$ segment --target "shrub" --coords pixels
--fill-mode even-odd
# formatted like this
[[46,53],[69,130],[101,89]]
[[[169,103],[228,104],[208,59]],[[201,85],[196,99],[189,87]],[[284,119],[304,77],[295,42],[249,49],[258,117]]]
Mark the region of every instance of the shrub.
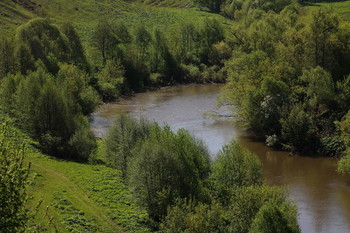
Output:
[[216,202],[209,204],[198,203],[198,202],[192,200],[188,200],[178,200],[176,204],[168,209],[167,215],[164,219],[160,226],[160,231],[166,233],[194,232],[206,233],[225,232],[225,228],[227,227],[227,222],[225,216],[226,215],[225,208],[220,204]]
[[243,148],[236,142],[232,141],[229,145],[224,146],[220,152],[218,153],[217,157],[212,166],[211,180],[213,181],[215,190],[217,194],[222,201],[227,202],[230,197],[230,189],[245,186],[252,186],[261,185],[263,181],[262,166],[257,156],[251,152]]
[[[269,224],[274,224],[273,220],[266,218],[270,215],[274,215],[274,217],[279,217],[275,220],[287,219],[287,222],[294,231],[291,232],[300,232],[297,221],[297,210],[295,205],[288,200],[288,194],[282,188],[276,187],[270,187],[263,185],[265,186],[253,187],[243,187],[236,189],[232,192],[231,204],[229,206],[228,215],[228,219],[230,222],[228,229],[229,232],[249,232],[250,228],[252,232],[261,232],[259,230],[263,230],[263,227]],[[283,229],[284,226],[277,226],[276,230]],[[280,212],[283,215],[277,216]],[[274,209],[277,205],[279,209]],[[274,205],[267,204],[271,202]],[[279,233],[284,231],[275,231]],[[269,219],[273,222],[268,222]],[[275,232],[272,229],[270,232]]]
[[175,134],[167,127],[162,128],[158,126],[152,126],[149,137],[144,142],[139,144],[133,151],[135,157],[131,161],[128,171],[130,186],[140,203],[147,208],[151,218],[157,221],[166,215],[167,207],[174,203],[175,198],[181,198],[192,197],[202,199],[203,181],[208,175],[209,169],[209,156],[206,149],[201,142],[189,135],[187,131],[181,129]]
[[287,204],[278,204],[273,201],[269,201],[262,206],[259,210],[254,219],[250,229],[248,233],[268,233],[272,232],[277,233],[300,233],[300,228],[299,228],[296,216],[296,212],[295,208],[291,209]]
[[18,135],[13,131],[3,122],[0,126],[0,193],[1,191],[0,200],[0,226],[1,232],[7,232],[11,233],[18,232],[24,232],[27,227],[27,222],[30,217],[28,210],[26,209],[26,205],[28,198],[26,191],[27,187],[29,168],[25,165],[24,160],[25,146],[22,140],[18,140]]
[[105,140],[106,150],[106,160],[111,166],[122,170],[124,176],[126,176],[127,167],[128,159],[133,155],[131,151],[138,141],[143,140],[149,135],[150,128],[152,124],[144,119],[139,120],[135,120],[131,118],[126,115],[119,115],[116,119]]

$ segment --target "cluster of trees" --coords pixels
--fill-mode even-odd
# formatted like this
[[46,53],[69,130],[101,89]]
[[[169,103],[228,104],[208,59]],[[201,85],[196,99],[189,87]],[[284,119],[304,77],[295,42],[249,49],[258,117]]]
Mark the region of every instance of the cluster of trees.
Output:
[[14,37],[9,39],[3,38],[0,42],[0,92],[1,108],[4,113],[17,120],[18,125],[39,141],[44,152],[57,156],[87,160],[94,152],[96,148],[96,142],[90,130],[85,116],[93,112],[101,101],[111,101],[134,90],[138,90],[149,87],[185,82],[198,82],[223,79],[223,75],[217,79],[216,72],[223,67],[224,61],[228,57],[226,47],[219,43],[224,40],[224,33],[219,21],[208,19],[198,26],[187,24],[179,28],[179,36],[169,39],[164,33],[157,29],[150,33],[142,24],[130,30],[124,24],[111,24],[106,21],[102,21],[97,24],[92,34],[90,46],[95,52],[95,58],[92,62],[88,62],[79,36],[72,25],[68,23],[64,24],[59,28],[46,19],[38,18],[32,20],[18,28]]
[[350,33],[349,24],[345,22],[331,10],[322,8],[311,10],[303,8],[296,4],[292,4],[283,9],[280,13],[252,10],[246,17],[237,21],[230,31],[232,36],[228,37],[226,42],[234,51],[231,58],[224,64],[228,74],[228,82],[221,98],[222,103],[235,106],[235,111],[245,126],[270,145],[280,146],[286,149],[307,152],[316,152],[326,155],[333,156],[338,154],[344,149],[344,142],[340,136],[339,126],[333,122],[342,120],[349,110],[349,96],[350,48],[349,43]]
[[246,0],[194,0],[194,3],[205,9],[207,9],[213,12],[219,13],[228,18],[237,20],[241,19],[249,14],[253,10],[258,9],[265,12],[272,11],[277,13],[281,11],[288,5],[296,1],[291,0],[261,0],[257,1],[251,0],[244,1]]
[[172,132],[168,126],[160,127],[155,123],[151,123],[144,120],[136,120],[123,115],[117,117],[114,127],[110,131],[105,140],[106,152],[106,158],[110,165],[123,171],[125,178],[136,199],[147,209],[154,230],[159,230],[163,232],[284,232],[300,232],[297,220],[296,206],[290,202],[283,188],[271,187],[264,184],[262,174],[262,166],[256,155],[244,149],[237,142],[232,142],[221,150],[214,161],[211,161],[207,148],[201,141],[193,137],[185,130],[181,129],[176,133]]
[[0,94],[1,108],[3,112],[16,120],[17,124],[39,142],[44,152],[61,157],[87,160],[94,152],[96,148],[96,142],[85,116],[93,111],[100,102],[100,97],[92,84],[92,80],[88,74],[89,68],[79,37],[73,27],[69,24],[63,25],[61,30],[44,19],[34,19],[18,28],[14,40],[3,39],[0,44],[0,50],[4,52],[0,56],[1,83]]
[[[167,85],[175,83],[196,82],[223,81],[224,77],[216,75],[216,72],[222,68],[224,60],[229,56],[230,52],[228,47],[222,47],[220,42],[224,40],[224,32],[220,23],[214,19],[206,19],[199,26],[189,23],[183,25],[175,32],[169,35],[155,28],[151,33],[141,24],[130,30],[122,23],[118,23],[112,24],[106,21],[102,21],[97,24],[94,30],[91,43],[96,55],[96,64],[103,69],[98,76],[98,80],[104,99],[112,98],[128,90],[136,90],[151,86]],[[119,90],[112,94],[111,89]]]

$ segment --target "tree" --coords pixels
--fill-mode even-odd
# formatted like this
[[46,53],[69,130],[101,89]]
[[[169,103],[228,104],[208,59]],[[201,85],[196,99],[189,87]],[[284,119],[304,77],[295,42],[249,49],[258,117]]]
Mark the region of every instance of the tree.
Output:
[[205,7],[214,12],[220,12],[221,5],[225,2],[222,0],[195,0],[194,2],[202,7]]
[[[53,74],[57,74],[59,68],[58,63],[61,62],[70,63],[71,53],[72,49],[71,49],[66,36],[62,34],[58,28],[50,23],[47,19],[39,18],[35,18],[26,23],[22,25],[17,29],[15,38],[17,46],[22,49],[18,51],[26,52],[24,54],[28,53],[31,55],[21,56],[22,58],[31,57],[34,62],[41,61],[45,66],[48,71]],[[22,64],[27,64],[29,63],[22,59]],[[28,69],[28,66],[21,66],[25,69]],[[22,73],[26,71],[27,70],[23,70]]]
[[209,64],[209,55],[211,51],[213,45],[224,40],[224,32],[223,28],[219,22],[215,19],[206,18],[203,22],[202,28],[199,33],[199,39],[201,40],[200,49],[201,62],[205,64]]
[[175,199],[180,198],[188,198],[192,197],[199,200],[203,199],[203,183],[209,172],[209,156],[206,149],[201,142],[193,138],[184,130],[180,130],[175,134],[167,127],[162,128],[158,126],[152,126],[149,137],[142,143],[133,149],[134,156],[130,161],[130,165],[128,171],[129,183],[135,196],[143,206],[147,208],[149,215],[153,220],[158,221],[166,215],[167,209],[170,205],[174,204]]
[[124,79],[125,70],[123,66],[119,60],[107,60],[107,61],[103,69],[99,72],[98,77],[98,82],[101,94],[104,101],[112,101],[116,99],[122,95],[125,90],[125,77]]
[[248,233],[268,233],[272,232],[277,233],[299,233],[301,232],[297,221],[295,208],[291,209],[290,206],[284,203],[282,205],[277,203],[273,201],[269,201],[262,206],[259,210],[254,219],[250,229]]
[[313,148],[317,142],[315,139],[315,131],[313,125],[312,120],[308,113],[304,111],[303,106],[299,104],[297,104],[291,107],[290,114],[285,118],[281,119],[282,134],[282,138],[285,143],[286,141],[286,146],[293,150],[299,150],[304,151],[309,150]]
[[342,141],[344,142],[346,148],[345,152],[343,156],[338,163],[338,172],[345,174],[350,173],[350,110],[343,118],[341,122],[338,123],[341,134]]
[[33,57],[28,46],[24,44],[17,44],[17,46],[15,50],[15,58],[18,65],[18,71],[22,74],[28,74],[28,72],[33,71],[36,69],[34,59]]
[[119,115],[115,120],[113,125],[105,139],[106,151],[106,159],[111,166],[121,170],[125,178],[128,166],[129,159],[133,156],[132,151],[136,144],[145,139],[149,135],[150,127],[153,125],[147,121],[143,119],[139,120],[139,121],[131,118],[126,115]]
[[[230,223],[227,229],[228,231],[233,233],[244,232],[265,232],[263,227],[268,227],[269,231],[267,232],[283,232],[282,229],[293,230],[291,232],[300,232],[297,219],[297,211],[296,207],[288,198],[288,194],[281,187],[271,187],[264,185],[262,186],[257,186],[243,187],[233,190],[231,199],[228,207],[227,218]],[[283,220],[283,223],[287,223],[287,226],[276,224],[278,225],[273,225],[275,221]],[[274,219],[268,218],[273,215]],[[279,209],[275,209],[276,205]]]
[[167,216],[165,217],[160,226],[160,232],[167,233],[179,233],[183,232],[204,233],[213,233],[226,232],[227,223],[226,218],[226,211],[224,207],[219,203],[215,202],[208,204],[199,203],[193,200],[184,199],[176,201],[175,205],[171,206],[168,210]]
[[15,94],[20,83],[21,79],[25,78],[22,75],[18,74],[16,75],[10,74],[5,77],[5,78],[1,80],[0,91],[0,100],[1,106],[5,113],[9,114],[10,116],[14,116],[15,113],[14,108],[16,102]]
[[322,105],[330,106],[333,102],[335,96],[334,91],[334,85],[333,80],[331,74],[326,71],[319,66],[315,68],[310,70],[304,70],[303,75],[299,78],[307,83],[306,92],[308,99],[309,97],[309,102],[312,107],[316,107]]
[[0,38],[0,80],[5,77],[8,73],[14,73],[15,71],[15,67],[14,48],[14,44],[8,39],[4,38]]
[[80,38],[77,32],[73,26],[70,22],[67,22],[62,25],[61,30],[63,34],[67,37],[69,46],[71,49],[70,58],[70,62],[75,65],[79,67],[81,69],[88,72],[89,71],[89,67]]
[[223,147],[221,151],[218,153],[217,157],[212,166],[212,172],[210,176],[213,182],[216,194],[217,194],[222,202],[227,203],[230,196],[230,190],[234,188],[245,186],[252,186],[261,185],[263,182],[262,170],[262,166],[257,156],[251,152],[243,148],[236,142],[232,141],[231,143]]
[[95,29],[92,36],[92,46],[98,50],[102,58],[103,65],[107,64],[106,63],[107,59],[112,59],[113,57],[114,50],[119,42],[116,37],[112,27],[108,21],[99,21],[95,28]]
[[100,98],[98,94],[94,88],[89,85],[90,81],[90,78],[86,72],[80,69],[74,65],[64,64],[60,64],[60,69],[57,76],[60,80],[65,88],[67,93],[66,94],[70,95],[71,100],[76,106],[76,112],[81,112],[86,115],[92,113],[100,102]]
[[25,150],[26,146],[22,140],[20,140],[16,132],[14,131],[4,123],[0,127],[0,193],[1,191],[0,200],[0,228],[2,232],[14,233],[17,232],[24,232],[27,227],[27,222],[30,216],[28,211],[26,208],[26,204],[28,200],[27,189],[28,184],[29,166],[26,165],[24,161]]

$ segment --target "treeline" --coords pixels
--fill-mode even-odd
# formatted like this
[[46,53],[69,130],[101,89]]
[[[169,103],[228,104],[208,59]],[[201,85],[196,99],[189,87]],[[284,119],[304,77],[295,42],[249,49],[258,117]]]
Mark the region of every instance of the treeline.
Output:
[[57,27],[45,19],[39,18],[32,20],[18,28],[14,38],[2,38],[0,42],[0,99],[1,111],[16,120],[17,124],[39,142],[44,152],[55,156],[85,160],[96,153],[96,141],[89,128],[86,116],[94,111],[101,101],[113,101],[123,95],[146,88],[188,82],[201,82],[224,81],[224,74],[217,75],[217,71],[221,69],[227,56],[227,52],[220,42],[224,39],[224,32],[218,21],[209,19],[198,25],[187,24],[178,29],[179,34],[170,41],[164,33],[157,29],[151,33],[144,27],[140,25],[130,30],[124,24],[111,24],[106,21],[101,21],[96,25],[89,43],[90,47],[95,53],[94,59],[87,59],[79,35],[71,24],[67,23]]
[[[110,23],[106,21],[100,21],[97,25],[93,33],[91,44],[94,49],[96,56],[96,63],[106,69],[98,78],[101,90],[105,99],[113,98],[118,93],[111,94],[110,89],[118,89],[121,94],[129,89],[134,90],[138,90],[153,86],[170,85],[175,83],[194,82],[223,82],[225,77],[217,72],[221,69],[225,60],[230,55],[230,51],[228,47],[224,47],[219,43],[224,40],[224,31],[220,23],[214,19],[205,19],[201,24],[195,25],[191,23],[184,24],[174,32],[163,32],[156,28],[152,31],[149,31],[141,24],[130,30],[123,23]],[[120,77],[119,81],[111,82],[116,77]]]
[[235,142],[223,147],[215,160],[211,161],[208,151],[203,142],[193,137],[185,130],[181,129],[176,133],[172,132],[168,126],[161,127],[145,120],[135,120],[124,115],[120,115],[116,120],[104,142],[106,149],[106,159],[109,165],[123,171],[125,181],[129,186],[138,202],[147,209],[150,220],[149,225],[152,230],[160,230],[160,232],[255,232],[300,232],[297,220],[297,213],[296,206],[290,201],[282,188],[270,187],[264,184],[262,173],[262,166],[257,156],[243,148]]
[[[251,0],[193,0],[194,3],[204,9],[214,12],[219,13],[224,16],[230,19],[239,20],[250,14],[252,10],[258,10],[266,12],[272,11],[278,13],[284,9],[288,5],[298,2],[293,0],[261,0],[257,1]],[[301,3],[304,0],[300,0]]]
[[344,141],[340,134],[339,124],[335,123],[342,120],[349,110],[350,50],[349,44],[350,32],[349,24],[329,9],[322,8],[313,10],[308,10],[296,4],[288,6],[279,13],[253,10],[244,18],[236,22],[229,32],[232,36],[228,37],[226,42],[234,51],[231,58],[225,63],[225,68],[228,74],[228,81],[221,99],[222,103],[235,106],[234,112],[237,113],[243,124],[259,138],[266,141],[267,145],[281,147],[288,150],[332,156],[339,155],[344,149]]

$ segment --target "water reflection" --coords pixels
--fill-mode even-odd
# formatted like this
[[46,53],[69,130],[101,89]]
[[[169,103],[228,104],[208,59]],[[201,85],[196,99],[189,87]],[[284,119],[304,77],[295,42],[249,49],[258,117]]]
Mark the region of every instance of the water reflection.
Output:
[[350,231],[350,177],[340,175],[335,171],[337,160],[328,158],[292,157],[285,152],[272,150],[261,143],[254,141],[229,122],[204,119],[203,114],[212,111],[217,111],[215,107],[216,97],[221,87],[220,85],[193,86],[169,88],[154,92],[143,93],[117,103],[106,104],[91,116],[91,127],[99,137],[105,135],[117,114],[124,111],[135,117],[145,117],[150,120],[154,120],[161,124],[167,124],[174,130],[185,128],[198,137],[204,140],[213,156],[218,152],[223,145],[234,139],[238,140],[241,144],[258,155],[264,167],[264,177],[269,185],[289,185],[290,197],[298,203],[299,221],[303,232],[309,233],[330,232],[345,233]]

